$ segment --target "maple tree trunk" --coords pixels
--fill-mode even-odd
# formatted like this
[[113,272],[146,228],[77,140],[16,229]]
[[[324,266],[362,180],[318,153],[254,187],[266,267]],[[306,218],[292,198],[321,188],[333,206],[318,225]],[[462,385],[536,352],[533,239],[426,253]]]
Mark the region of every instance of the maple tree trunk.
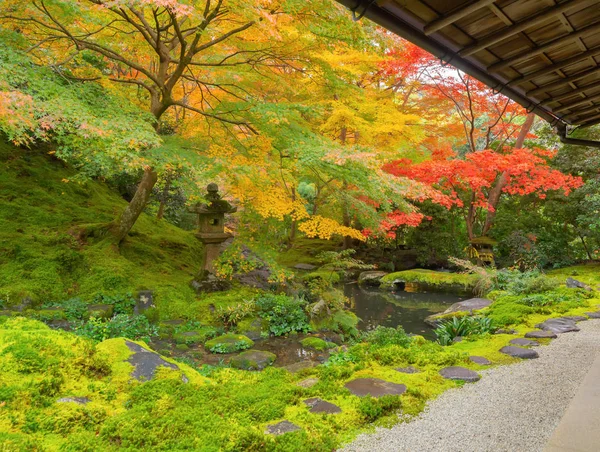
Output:
[[[297,229],[297,221],[294,219],[292,219],[289,237],[289,242],[291,243],[295,240]],[[295,202],[296,200],[296,193],[295,188],[292,187],[291,191],[292,195],[292,201]]]
[[144,172],[142,179],[139,184],[133,198],[130,202],[121,216],[116,234],[117,242],[121,243],[127,235],[144,209],[152,190],[158,179],[157,173],[151,167],[147,167]]
[[171,176],[168,176],[163,189],[158,211],[157,214],[157,219],[162,219],[164,215],[165,205],[166,207],[166,201],[171,185]]
[[[487,211],[486,218],[482,232],[482,236],[485,236],[491,228],[494,222],[496,214],[496,210],[499,203],[502,191],[508,181],[508,176],[507,172],[503,172],[499,177],[495,184],[490,191],[488,198],[488,204],[494,209]],[[519,135],[514,145],[514,149],[518,149],[522,148],[524,141],[532,126],[535,118],[535,114],[530,112],[527,116],[525,121],[521,128]]]
[[593,260],[592,256],[585,241],[584,237],[580,234],[578,234],[582,243],[583,246],[588,256],[589,260]]

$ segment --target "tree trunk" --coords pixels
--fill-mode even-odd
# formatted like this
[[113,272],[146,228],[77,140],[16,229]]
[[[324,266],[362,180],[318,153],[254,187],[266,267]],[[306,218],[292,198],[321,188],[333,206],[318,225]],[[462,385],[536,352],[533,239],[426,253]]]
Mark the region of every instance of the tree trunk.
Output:
[[[293,243],[296,237],[297,227],[297,222],[298,221],[293,218],[292,218],[290,231],[289,238],[289,243]],[[296,200],[296,191],[294,187],[292,187],[291,190],[292,197],[292,201],[295,202]]]
[[[508,181],[508,174],[505,172],[499,176],[495,184],[490,191],[488,198],[488,203],[494,210],[488,210],[484,226],[482,230],[482,236],[485,236],[489,231],[494,223],[497,207],[504,188]],[[514,149],[519,149],[523,146],[525,138],[532,126],[535,118],[535,114],[530,112],[521,128],[519,135],[514,145]]]
[[158,179],[157,173],[151,167],[147,167],[144,172],[142,179],[139,184],[133,198],[121,216],[116,235],[118,243],[121,243],[127,235],[144,209],[152,190]]
[[582,243],[583,246],[587,254],[590,261],[593,260],[592,256],[585,241],[584,237],[580,234],[578,234]]
[[157,214],[157,219],[162,219],[163,217],[169,190],[170,190],[172,178],[170,174],[165,181],[165,185],[163,189],[161,198],[158,211]]

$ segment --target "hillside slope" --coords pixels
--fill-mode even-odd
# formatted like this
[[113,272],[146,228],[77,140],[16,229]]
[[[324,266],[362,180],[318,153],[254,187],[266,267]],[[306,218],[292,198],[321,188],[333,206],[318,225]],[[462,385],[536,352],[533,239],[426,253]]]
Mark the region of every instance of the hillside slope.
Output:
[[25,150],[0,142],[0,300],[9,305],[18,304],[26,296],[38,303],[64,300],[77,296],[89,302],[98,294],[119,295],[143,289],[154,290],[156,300],[165,315],[177,312],[194,301],[195,295],[189,284],[197,268],[202,246],[191,232],[184,231],[168,223],[143,214],[119,251],[107,237],[103,237],[101,226],[115,219],[127,204],[119,195],[101,182],[91,181],[82,184],[69,181],[77,172],[41,149]]

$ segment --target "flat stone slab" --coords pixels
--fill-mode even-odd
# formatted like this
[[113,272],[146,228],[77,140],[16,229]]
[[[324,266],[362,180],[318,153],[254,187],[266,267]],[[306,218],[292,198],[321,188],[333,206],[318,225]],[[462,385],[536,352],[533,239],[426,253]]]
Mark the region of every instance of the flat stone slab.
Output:
[[319,382],[319,379],[314,377],[310,377],[312,378],[308,378],[301,381],[296,384],[297,386],[305,388],[309,388],[315,385]]
[[277,436],[287,433],[301,430],[301,428],[295,424],[289,421],[285,420],[275,424],[267,426],[265,433]]
[[295,265],[294,264],[294,268],[300,270],[313,270],[317,268],[317,266],[312,264],[304,263],[299,263]]
[[587,291],[592,291],[593,289],[588,285],[571,277],[568,277],[566,281],[566,287],[569,288],[578,288],[583,289]]
[[534,350],[515,346],[505,346],[500,349],[500,352],[516,358],[525,359],[534,359],[539,357],[538,353]]
[[315,413],[336,414],[342,411],[337,405],[331,403],[315,397],[316,398],[310,398],[303,401],[310,408],[308,412]]
[[586,312],[585,314],[590,318],[600,318],[600,311],[595,311],[597,312]]
[[489,365],[493,363],[485,357],[477,356],[470,356],[469,359],[472,362],[481,365]]
[[396,371],[403,373],[410,374],[418,373],[422,372],[418,369],[412,366],[407,366],[409,367],[403,367],[395,368]]
[[230,360],[231,367],[246,370],[262,370],[271,365],[276,359],[276,355],[270,352],[257,350],[249,350],[241,353]]
[[346,383],[345,386],[351,393],[359,397],[371,396],[376,398],[388,395],[402,395],[406,390],[406,386],[402,384],[398,384],[375,378],[357,378]]
[[555,333],[560,334],[568,332],[577,332],[581,330],[576,326],[575,320],[564,318],[551,318],[535,326],[545,331],[550,331]]
[[482,309],[487,307],[491,305],[494,301],[488,299],[482,298],[472,298],[467,300],[461,301],[453,304],[445,311],[441,313],[428,316],[424,321],[428,324],[434,327],[439,326],[440,320],[449,314],[456,312],[462,312],[466,311],[472,314],[474,311]]
[[511,344],[519,346],[537,346],[541,345],[537,341],[524,338],[515,338],[510,341],[510,345]]
[[[147,381],[152,379],[158,367],[165,367],[176,370],[180,370],[178,366],[163,359],[158,353],[148,350],[141,346],[125,339],[125,345],[134,353],[126,360],[134,366],[131,376],[140,381]],[[187,383],[187,378],[183,374],[183,378]]]
[[525,337],[528,338],[538,339],[543,338],[557,338],[557,334],[551,331],[537,330],[533,331],[531,331],[525,334]]
[[439,372],[444,378],[452,380],[462,380],[466,382],[474,382],[479,381],[481,377],[474,371],[463,367],[457,366],[451,366],[440,370]]
[[75,403],[80,405],[84,405],[92,401],[89,398],[85,397],[65,397],[57,400],[57,403]]
[[318,365],[320,363],[310,360],[305,360],[303,361],[299,361],[299,362],[284,366],[283,368],[292,373],[297,373],[305,369],[313,368],[314,367]]
[[562,317],[565,319],[570,320],[577,322],[589,320],[587,316],[575,315],[572,316],[566,316]]

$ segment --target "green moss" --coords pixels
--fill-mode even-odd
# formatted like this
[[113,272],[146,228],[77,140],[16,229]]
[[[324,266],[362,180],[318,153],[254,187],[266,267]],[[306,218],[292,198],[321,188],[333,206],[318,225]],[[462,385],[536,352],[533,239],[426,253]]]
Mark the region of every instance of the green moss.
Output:
[[175,348],[180,351],[185,351],[189,350],[189,346],[184,343],[180,343],[176,345]]
[[252,340],[245,336],[240,334],[233,334],[229,333],[210,340],[205,343],[205,348],[214,353],[232,353],[236,351],[250,348],[255,344]]
[[458,273],[440,272],[422,269],[415,269],[391,273],[385,276],[381,280],[381,288],[389,290],[393,289],[396,283],[405,283],[403,284],[416,283],[421,284],[439,290],[446,290],[461,289],[465,291],[472,291],[477,283],[477,277],[474,275]]
[[217,332],[216,328],[209,326],[203,326],[192,331],[176,333],[173,337],[177,344],[188,344],[186,345],[200,344],[205,342],[209,339],[214,338]]
[[561,279],[564,284],[567,278],[571,277],[594,287],[600,287],[600,263],[596,262],[591,263],[582,264],[549,271],[548,275]]
[[291,267],[299,263],[303,263],[315,265],[319,265],[320,263],[316,256],[325,251],[335,251],[339,249],[340,245],[338,242],[329,240],[316,239],[312,239],[304,237],[298,237],[294,242],[290,248],[278,254],[277,261],[280,265]]
[[322,280],[331,284],[336,284],[340,282],[341,278],[339,273],[335,271],[326,269],[319,269],[309,273],[303,276],[302,280],[307,283],[314,280]]
[[301,345],[305,348],[311,348],[318,351],[323,351],[332,347],[331,343],[335,346],[333,343],[327,342],[320,338],[316,337],[308,337],[300,341]]
[[315,331],[332,331],[351,336],[358,334],[358,331],[356,327],[359,321],[358,317],[353,312],[342,310],[336,310],[336,311],[323,317],[310,319],[311,328]]

